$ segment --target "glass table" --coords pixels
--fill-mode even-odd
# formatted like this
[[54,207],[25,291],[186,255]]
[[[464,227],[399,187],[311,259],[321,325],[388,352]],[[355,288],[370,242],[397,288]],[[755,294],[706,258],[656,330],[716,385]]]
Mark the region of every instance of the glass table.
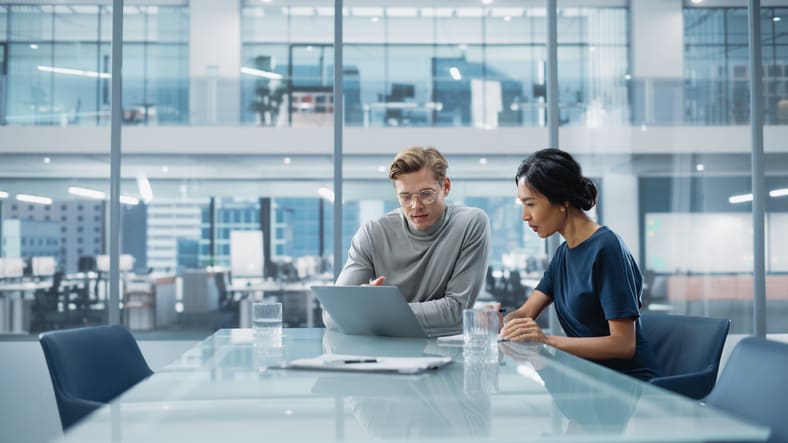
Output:
[[[739,420],[714,409],[554,349],[536,344],[500,343],[497,357],[465,358],[462,346],[441,344],[435,339],[415,339],[351,336],[321,329],[285,329],[281,347],[272,346],[248,329],[219,330],[161,370],[72,428],[61,440],[67,442],[264,442],[397,441],[506,442],[545,441],[554,442],[765,441],[769,430]],[[443,368],[415,375],[292,370],[275,368],[283,361],[316,356],[324,353],[376,356],[452,356],[453,362]]]

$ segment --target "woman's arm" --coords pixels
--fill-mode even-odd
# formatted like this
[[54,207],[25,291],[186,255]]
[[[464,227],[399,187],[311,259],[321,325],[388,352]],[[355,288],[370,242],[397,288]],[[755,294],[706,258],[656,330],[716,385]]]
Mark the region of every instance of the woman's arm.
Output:
[[608,320],[611,335],[599,337],[570,337],[545,335],[542,330],[531,317],[519,317],[510,319],[504,326],[501,335],[505,338],[515,341],[535,341],[544,343],[580,357],[597,360],[612,359],[629,359],[634,356],[636,347],[635,319],[629,318]]
[[521,307],[514,311],[508,314],[504,318],[504,323],[517,318],[530,318],[535,320],[544,309],[552,302],[552,298],[548,296],[544,293],[538,290],[534,290]]

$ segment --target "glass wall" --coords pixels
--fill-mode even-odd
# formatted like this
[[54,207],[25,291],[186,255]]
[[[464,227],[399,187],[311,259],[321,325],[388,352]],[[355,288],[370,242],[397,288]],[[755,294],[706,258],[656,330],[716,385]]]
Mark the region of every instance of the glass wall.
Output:
[[[123,306],[137,306],[122,317],[133,329],[200,330],[243,324],[243,304],[274,289],[276,298],[300,291],[291,304],[292,326],[310,325],[303,285],[331,279],[333,240],[333,181],[334,55],[332,2],[203,2],[134,5],[124,8],[124,44],[122,212]],[[646,310],[732,318],[734,333],[752,331],[752,257],[750,204],[731,202],[730,197],[750,192],[750,164],[748,91],[746,9],[613,1],[593,3],[560,1],[558,15],[559,145],[574,154],[601,189],[600,203],[591,216],[619,233],[638,260],[646,278]],[[540,276],[548,256],[546,246],[522,221],[512,178],[521,159],[546,145],[546,12],[535,5],[432,1],[414,4],[349,1],[344,12],[343,252],[363,223],[399,207],[385,173],[395,153],[411,145],[434,145],[448,156],[452,185],[449,202],[483,208],[489,216],[493,234],[485,297],[519,305]],[[111,47],[111,7],[56,3],[0,5],[0,122],[0,199],[4,245],[2,257],[51,256],[66,276],[91,271],[101,283],[106,255]],[[784,98],[784,6],[763,11],[767,172],[768,191],[788,188],[788,166],[781,115]],[[781,255],[785,204],[778,191],[767,206],[769,332],[785,332],[781,308],[786,259]],[[51,205],[16,201],[18,193],[52,197]],[[246,250],[251,268],[237,268],[236,250]],[[31,332],[67,324],[21,327]],[[105,292],[89,289],[98,302]]]
[[[437,1],[419,7],[373,6],[351,3],[347,9],[344,55],[345,122],[348,127],[496,127],[545,126],[545,9],[514,7],[449,7]],[[323,91],[331,85],[332,42],[315,34],[332,26],[332,9],[306,6],[288,7],[255,5],[244,7],[242,26],[242,55],[246,76],[242,78],[242,121],[263,125],[330,126],[331,119],[320,115],[331,111]],[[622,8],[567,8],[560,11],[559,55],[561,66],[561,110],[563,123],[594,126],[627,123],[626,75],[627,71],[626,10]]]
[[[5,7],[8,26],[1,38],[7,40],[5,91],[5,123],[11,125],[95,126],[109,123],[112,15],[110,6],[60,4],[54,5],[13,5]],[[126,27],[124,31],[124,123],[129,124],[178,124],[188,122],[188,8],[179,6],[127,6],[124,10]]]
[[[687,124],[702,125],[731,125],[748,124],[750,112],[749,101],[748,28],[747,8],[729,8],[687,8],[684,12],[685,58],[685,116]],[[785,36],[788,24],[785,20],[788,15],[788,8],[762,8],[761,16],[764,105],[764,122],[771,125],[788,124],[788,40]]]

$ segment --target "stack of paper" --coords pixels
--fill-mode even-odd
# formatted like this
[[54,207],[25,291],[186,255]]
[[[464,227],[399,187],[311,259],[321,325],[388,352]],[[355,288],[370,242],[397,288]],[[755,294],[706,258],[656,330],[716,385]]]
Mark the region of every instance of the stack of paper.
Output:
[[383,357],[352,355],[323,354],[317,357],[293,360],[282,364],[279,368],[286,369],[319,370],[324,371],[349,371],[372,372],[383,372],[409,374],[414,374],[441,367],[452,361],[450,357]]

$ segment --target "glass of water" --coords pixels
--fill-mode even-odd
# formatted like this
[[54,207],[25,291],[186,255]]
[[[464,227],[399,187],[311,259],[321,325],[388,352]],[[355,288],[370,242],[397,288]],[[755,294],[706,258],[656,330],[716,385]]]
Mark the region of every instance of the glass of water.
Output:
[[278,302],[266,302],[264,303],[254,303],[252,311],[252,324],[256,337],[254,342],[264,344],[271,346],[281,346],[282,342],[282,304]]

